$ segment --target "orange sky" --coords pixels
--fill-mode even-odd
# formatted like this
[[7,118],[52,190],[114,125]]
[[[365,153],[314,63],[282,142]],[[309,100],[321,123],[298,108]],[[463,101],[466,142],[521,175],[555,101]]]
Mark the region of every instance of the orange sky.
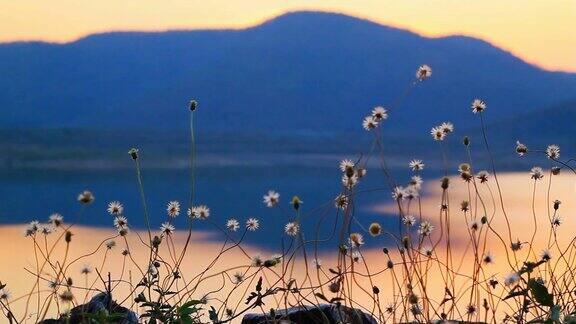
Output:
[[528,61],[552,70],[576,71],[576,1],[571,0],[353,0],[144,0],[0,0],[0,41],[28,40],[69,41],[90,33],[114,30],[157,30],[207,27],[211,28],[230,27],[235,28],[249,26],[286,11],[305,9],[314,9],[340,12],[363,17],[382,23],[410,29],[428,36],[438,36],[457,33],[480,37],[510,51]]

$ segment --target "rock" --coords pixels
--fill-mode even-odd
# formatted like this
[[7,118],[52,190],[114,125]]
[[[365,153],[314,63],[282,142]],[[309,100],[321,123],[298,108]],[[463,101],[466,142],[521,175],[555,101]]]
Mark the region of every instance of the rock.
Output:
[[[276,320],[282,319],[280,323],[285,324],[318,323],[327,324],[377,324],[377,321],[370,315],[359,310],[344,306],[340,306],[327,304],[322,304],[317,306],[303,306],[290,308],[286,310],[279,310],[276,314]],[[274,323],[269,314],[248,314],[243,317],[242,324],[261,324]]]
[[114,301],[110,293],[99,293],[92,298],[88,303],[72,308],[69,314],[71,316],[62,316],[58,319],[48,319],[39,323],[44,324],[70,324],[91,323],[86,320],[88,314],[95,315],[99,313],[106,314],[114,314],[123,315],[119,318],[108,323],[127,324],[138,324],[138,317],[133,311],[121,306]]

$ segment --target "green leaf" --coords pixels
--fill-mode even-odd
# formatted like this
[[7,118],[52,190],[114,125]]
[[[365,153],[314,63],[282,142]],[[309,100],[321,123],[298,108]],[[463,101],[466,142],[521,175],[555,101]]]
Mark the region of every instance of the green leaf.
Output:
[[549,293],[547,288],[540,282],[534,279],[529,279],[528,283],[528,287],[530,290],[535,300],[541,305],[550,307],[554,306],[553,296]]

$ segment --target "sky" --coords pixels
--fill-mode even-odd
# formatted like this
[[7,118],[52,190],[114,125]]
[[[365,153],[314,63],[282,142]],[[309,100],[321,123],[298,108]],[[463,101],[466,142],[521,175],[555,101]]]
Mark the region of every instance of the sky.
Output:
[[303,10],[317,10],[339,12],[369,19],[380,23],[408,29],[423,35],[433,37],[455,34],[463,34],[481,38],[509,51],[527,61],[546,69],[576,72],[576,0],[319,0],[49,0],[0,0],[0,42],[28,40],[41,40],[53,42],[68,42],[92,33],[122,30],[160,31],[174,29],[219,28],[239,28],[251,26],[288,11]]

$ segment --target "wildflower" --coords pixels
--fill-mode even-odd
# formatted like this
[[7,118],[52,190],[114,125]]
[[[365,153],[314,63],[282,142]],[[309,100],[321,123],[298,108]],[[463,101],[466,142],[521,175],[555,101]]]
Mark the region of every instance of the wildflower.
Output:
[[465,212],[467,212],[469,209],[469,202],[465,200],[461,202],[460,207],[461,205],[461,210]]
[[415,198],[419,197],[419,193],[418,188],[414,185],[410,185],[404,189],[404,195],[407,199],[411,200]]
[[419,67],[416,73],[416,77],[418,80],[419,81],[423,81],[428,78],[432,75],[432,70],[429,65],[424,64]]
[[116,216],[114,220],[114,226],[118,229],[124,228],[128,226],[128,222],[126,217],[122,216]]
[[558,210],[560,206],[561,202],[561,201],[556,199],[553,203],[553,206],[554,210]]
[[113,240],[108,240],[105,245],[106,245],[106,248],[110,250],[114,248],[116,246],[116,242]]
[[38,227],[38,232],[42,233],[40,234],[48,235],[54,232],[55,228],[52,224],[40,224]]
[[58,288],[60,284],[55,280],[49,280],[48,282],[48,286],[52,291],[56,291]]
[[424,169],[425,165],[422,160],[418,159],[413,159],[409,162],[409,166],[412,171],[420,171]]
[[74,296],[70,290],[68,289],[67,289],[59,295],[59,299],[60,298],[62,302],[66,303],[70,303],[74,300]]
[[491,289],[495,289],[496,285],[497,287],[498,282],[495,278],[491,278],[489,281],[489,285],[493,288]]
[[58,227],[62,225],[63,221],[63,216],[57,213],[54,213],[49,216],[49,221],[54,227]]
[[34,235],[38,230],[39,224],[41,224],[37,221],[31,221],[26,227],[24,234],[26,237]]
[[454,125],[452,123],[448,122],[444,122],[439,126],[445,134],[448,134],[453,132],[454,130]]
[[405,191],[405,189],[404,188],[400,186],[396,186],[393,190],[392,194],[392,198],[395,200],[400,200],[404,199]]
[[522,248],[522,244],[518,238],[516,241],[517,242],[512,242],[511,245],[511,249],[514,251],[518,251]]
[[472,220],[470,223],[469,228],[473,231],[474,231],[478,230],[479,226],[479,222],[476,220]]
[[555,226],[559,226],[561,225],[563,221],[561,217],[557,215],[558,216],[554,216],[552,220],[552,225]]
[[375,222],[375,223],[370,224],[369,229],[370,234],[373,236],[378,236],[381,234],[382,230],[382,228],[380,224]]
[[269,190],[267,194],[263,196],[263,201],[266,206],[270,208],[274,207],[279,202],[280,194],[277,192],[273,190]]
[[226,308],[225,312],[227,317],[230,318],[232,318],[234,315],[234,310],[229,308]]
[[516,152],[521,156],[522,156],[528,152],[528,150],[527,146],[518,141],[516,141]]
[[420,305],[418,304],[412,304],[410,308],[411,313],[415,316],[423,314],[422,313],[422,309]]
[[486,171],[479,171],[476,176],[480,181],[482,183],[484,183],[488,181],[489,173]]
[[363,245],[364,245],[364,240],[362,234],[358,233],[351,233],[349,236],[349,241],[351,246],[355,247],[359,247]]
[[180,203],[177,201],[171,201],[167,204],[167,208],[166,208],[168,216],[172,217],[173,218],[179,215],[181,210]]
[[544,250],[540,252],[540,258],[544,261],[549,261],[552,257],[552,256],[551,252],[547,249]]
[[298,223],[294,222],[290,222],[285,225],[285,233],[290,236],[295,236],[297,235],[299,231],[299,227]]
[[314,265],[317,269],[320,269],[322,266],[322,260],[316,258],[315,257],[312,261]]
[[382,120],[384,120],[388,118],[387,110],[384,107],[380,106],[376,106],[372,111],[372,117],[378,122]]
[[530,172],[531,178],[535,180],[539,180],[543,178],[544,177],[543,170],[541,167],[533,167]]
[[239,284],[244,281],[244,274],[243,274],[240,272],[236,272],[233,276],[233,283],[235,284]]
[[409,183],[410,183],[410,185],[419,190],[421,187],[423,183],[423,181],[421,177],[417,175],[413,175],[415,176],[412,176]]
[[85,264],[81,269],[81,273],[85,275],[89,274],[93,271],[92,267],[88,264]]
[[361,178],[365,176],[367,172],[368,171],[364,168],[359,168],[355,171],[355,175],[359,178]]
[[250,231],[256,231],[259,227],[259,220],[255,218],[249,218],[246,222],[246,228]]
[[128,256],[130,253],[131,252],[127,249],[125,249],[122,251],[122,255],[124,256]]
[[460,175],[461,179],[465,181],[465,182],[469,182],[471,181],[473,177],[470,172],[466,171],[467,172],[461,172]]
[[360,262],[362,260],[362,256],[361,255],[358,251],[354,251],[353,253],[352,251],[351,257],[354,263],[355,262]]
[[335,207],[343,210],[347,208],[349,201],[349,197],[343,194],[340,194],[335,198],[334,203]]
[[133,160],[137,160],[138,158],[138,154],[139,150],[135,148],[131,148],[128,152],[128,153],[131,157]]
[[95,198],[94,199],[94,195],[91,192],[86,190],[79,194],[77,199],[80,203],[85,204],[89,204],[93,202]]
[[557,175],[560,174],[561,168],[557,166],[555,166],[551,168],[551,172],[553,175]]
[[378,121],[372,116],[369,116],[365,117],[362,123],[363,128],[367,131],[369,131],[377,127],[378,125]]
[[504,284],[507,286],[513,285],[514,284],[520,280],[520,277],[518,273],[516,272],[512,272],[504,277]]
[[189,217],[197,219],[203,220],[207,219],[210,215],[210,209],[205,205],[198,205],[200,206],[193,207],[189,209],[188,209],[187,213]]
[[262,266],[263,264],[263,260],[260,255],[256,255],[252,257],[252,265],[255,266]]
[[470,304],[466,306],[466,311],[467,315],[473,315],[475,314],[477,310],[475,305],[471,304]]
[[226,228],[230,231],[234,232],[238,230],[239,228],[239,223],[236,219],[232,218],[228,220],[227,220],[226,224]]
[[420,225],[418,231],[419,234],[423,236],[429,236],[434,229],[434,225],[427,221],[423,221]]
[[0,300],[7,300],[11,298],[11,294],[8,289],[4,288],[0,289]]
[[198,104],[197,100],[192,99],[189,103],[189,107],[190,111],[195,111],[197,109],[198,105]]
[[443,141],[446,135],[446,134],[441,127],[433,127],[430,132],[434,140],[439,141]]
[[546,154],[550,160],[551,159],[554,160],[559,158],[560,156],[560,147],[556,145],[549,145],[546,150]]
[[355,165],[355,164],[352,160],[348,159],[345,159],[340,162],[339,167],[342,172],[346,172],[347,173],[354,169]]
[[485,102],[479,99],[475,99],[472,103],[471,106],[473,113],[480,113],[486,109],[486,107],[487,107]]
[[342,183],[344,187],[350,190],[351,189],[358,183],[358,177],[355,175],[350,176],[344,175],[342,177]]
[[409,226],[413,226],[416,222],[416,220],[414,216],[410,215],[406,215],[402,218],[402,222],[406,225]]
[[170,235],[174,233],[175,229],[175,227],[171,224],[169,222],[165,222],[161,224],[160,230],[163,234]]
[[127,227],[123,227],[121,228],[117,228],[118,234],[121,236],[125,236],[129,234],[129,228]]
[[426,247],[422,248],[422,250],[423,254],[427,256],[427,257],[431,257],[433,255],[433,251],[432,247]]
[[295,210],[298,210],[303,203],[303,201],[297,196],[293,196],[292,201],[291,199],[291,204]]
[[114,216],[115,215],[121,215],[123,212],[124,208],[122,204],[119,202],[117,201],[113,201],[108,204],[108,208],[107,209],[108,213]]
[[493,254],[489,251],[484,255],[483,259],[482,259],[485,264],[492,264],[494,262],[494,258]]
[[394,312],[395,308],[394,304],[391,303],[389,304],[385,307],[385,312],[389,314],[395,313]]

